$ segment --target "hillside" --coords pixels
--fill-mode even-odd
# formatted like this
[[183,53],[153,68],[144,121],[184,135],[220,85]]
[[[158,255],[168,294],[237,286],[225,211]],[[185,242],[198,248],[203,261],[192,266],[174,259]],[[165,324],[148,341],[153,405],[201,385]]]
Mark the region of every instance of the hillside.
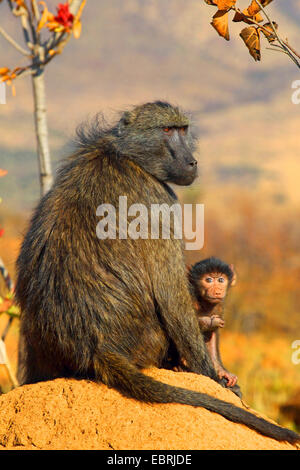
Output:
[[[54,162],[60,159],[65,145],[72,135],[76,125],[90,115],[102,110],[108,117],[115,116],[118,111],[137,103],[158,98],[177,103],[193,111],[200,129],[200,149],[199,158],[202,171],[201,186],[219,183],[233,183],[237,188],[253,182],[276,193],[279,189],[289,201],[298,203],[300,198],[296,175],[299,171],[297,132],[299,108],[291,103],[291,82],[297,79],[297,69],[283,54],[263,50],[262,63],[255,63],[238,36],[240,24],[231,24],[232,40],[229,44],[218,36],[209,24],[213,9],[198,0],[173,0],[171,9],[169,3],[156,0],[101,0],[88,3],[84,12],[82,37],[78,41],[72,40],[62,56],[56,58],[47,70],[48,111],[51,147]],[[1,166],[9,169],[9,176],[1,181],[1,194],[6,204],[19,209],[31,209],[38,196],[37,167],[35,153],[35,139],[31,112],[32,102],[30,81],[28,77],[17,81],[17,97],[12,99],[9,88],[7,104],[0,107],[0,119],[1,139],[0,144]],[[278,1],[271,4],[268,10],[280,25],[282,31],[296,47],[300,42],[299,24],[300,10],[296,2]],[[21,63],[18,54],[0,37],[0,66],[14,66]],[[17,20],[11,17],[4,2],[1,6],[1,22],[10,33],[18,37]],[[48,1],[53,10],[56,2]],[[248,2],[239,2],[246,6]]]

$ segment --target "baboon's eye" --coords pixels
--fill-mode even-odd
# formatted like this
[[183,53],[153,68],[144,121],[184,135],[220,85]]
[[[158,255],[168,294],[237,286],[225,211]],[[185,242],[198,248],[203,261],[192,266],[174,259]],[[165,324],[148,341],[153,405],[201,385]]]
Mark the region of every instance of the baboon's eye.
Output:
[[185,126],[178,128],[178,130],[179,134],[184,135],[186,134],[188,127],[189,126]]
[[170,127],[167,127],[163,128],[164,133],[170,136],[173,134],[174,130],[174,128]]

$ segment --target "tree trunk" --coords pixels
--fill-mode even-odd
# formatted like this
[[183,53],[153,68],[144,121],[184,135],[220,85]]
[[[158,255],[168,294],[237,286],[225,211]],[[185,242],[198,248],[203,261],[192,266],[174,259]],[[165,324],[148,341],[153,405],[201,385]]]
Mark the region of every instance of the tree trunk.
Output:
[[[51,188],[53,181],[51,166],[51,161],[49,148],[48,135],[46,104],[46,97],[44,77],[45,68],[41,66],[37,65],[35,69],[35,72],[32,76],[32,80],[34,101],[34,117],[37,141],[37,147],[39,166],[41,195],[43,196]],[[44,61],[45,47],[36,44],[36,55],[33,61],[33,65],[37,62]],[[83,0],[73,0],[70,6],[71,13],[75,16],[79,10]]]
[[44,77],[44,68],[39,68],[33,76],[32,74],[32,79],[34,102],[34,117],[37,141],[37,148],[39,165],[40,181],[40,187],[42,196],[51,188],[53,180],[51,167],[51,163],[48,138],[47,116],[46,111],[46,97]]

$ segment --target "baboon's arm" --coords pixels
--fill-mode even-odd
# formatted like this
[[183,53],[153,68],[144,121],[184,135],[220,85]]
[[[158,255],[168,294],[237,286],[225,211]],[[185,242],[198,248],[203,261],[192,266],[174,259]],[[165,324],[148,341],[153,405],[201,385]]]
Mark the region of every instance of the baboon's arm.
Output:
[[218,381],[218,378],[206,348],[203,336],[200,330],[199,324],[189,290],[183,264],[182,270],[165,269],[170,267],[171,263],[169,264],[165,263],[165,268],[159,272],[154,284],[154,294],[159,310],[159,316],[166,329],[169,336],[175,344],[180,356],[185,358],[188,368],[193,372],[206,375]]

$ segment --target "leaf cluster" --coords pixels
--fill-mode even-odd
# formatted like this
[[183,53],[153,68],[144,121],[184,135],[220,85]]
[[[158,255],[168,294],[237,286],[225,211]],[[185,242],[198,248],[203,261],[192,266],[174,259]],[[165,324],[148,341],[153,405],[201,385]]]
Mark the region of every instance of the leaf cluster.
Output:
[[261,60],[261,35],[262,33],[270,44],[274,42],[277,39],[276,34],[278,27],[277,23],[268,21],[263,24],[264,18],[262,15],[262,9],[272,2],[274,0],[262,0],[259,2],[252,0],[250,5],[245,10],[240,10],[237,5],[238,1],[236,0],[203,0],[208,4],[217,7],[217,11],[213,16],[211,24],[221,37],[222,37],[228,41],[230,40],[229,25],[229,14],[231,11],[235,13],[232,19],[233,22],[242,22],[248,25],[240,31],[240,36],[247,47],[251,56],[252,56],[256,62]]

